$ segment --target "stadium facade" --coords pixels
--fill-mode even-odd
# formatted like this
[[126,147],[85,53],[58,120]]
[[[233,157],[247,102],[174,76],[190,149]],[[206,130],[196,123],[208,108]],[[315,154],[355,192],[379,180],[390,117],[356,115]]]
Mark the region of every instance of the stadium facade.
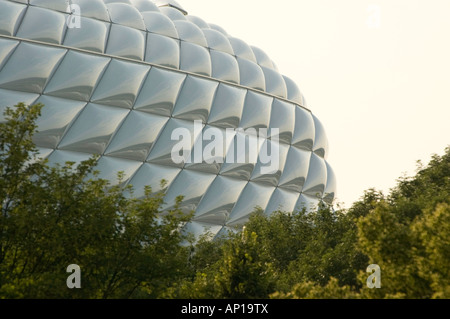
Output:
[[[125,184],[132,184],[138,197],[144,195],[144,185],[150,185],[155,192],[160,190],[161,178],[167,181],[165,210],[173,207],[177,195],[184,195],[183,211],[195,210],[194,221],[187,227],[198,235],[207,226],[213,235],[245,222],[255,206],[260,206],[267,214],[279,208],[289,212],[302,207],[313,207],[321,202],[331,204],[335,196],[336,183],[333,171],[326,160],[328,149],[327,138],[321,123],[310,111],[300,90],[292,80],[279,73],[275,64],[262,50],[230,35],[222,28],[189,14],[176,1],[124,0],[0,0],[0,111],[19,102],[45,104],[34,140],[42,157],[48,158],[50,163],[78,162],[87,159],[93,154],[101,155],[97,166],[101,177],[117,183],[117,171],[124,171]],[[223,152],[215,152],[214,162],[209,159],[173,161],[174,147],[178,142],[172,135],[178,129],[192,133],[188,146],[193,151],[185,159],[193,159],[194,149],[200,148],[200,153],[209,146],[203,133],[212,130],[232,138],[222,142]],[[255,149],[245,147],[245,161],[227,160],[229,154],[239,154],[238,140],[257,140]],[[262,149],[277,152],[277,164],[274,170],[264,171]]]

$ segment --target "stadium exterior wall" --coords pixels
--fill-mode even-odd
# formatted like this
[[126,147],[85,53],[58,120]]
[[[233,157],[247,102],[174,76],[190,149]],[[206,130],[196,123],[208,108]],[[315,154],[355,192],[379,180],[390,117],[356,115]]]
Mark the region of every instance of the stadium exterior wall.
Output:
[[[321,202],[332,204],[336,190],[336,178],[327,160],[328,144],[323,126],[307,107],[304,97],[293,81],[279,73],[275,64],[263,51],[227,34],[222,28],[189,14],[176,1],[124,0],[120,1],[98,0],[0,0],[0,111],[19,102],[46,104],[38,121],[39,132],[33,137],[42,157],[48,159],[50,163],[77,162],[88,159],[92,154],[99,154],[100,177],[116,182],[117,172],[123,170],[126,184],[132,184],[138,197],[143,195],[145,185],[150,185],[155,192],[160,190],[160,179],[167,180],[165,209],[173,207],[177,195],[184,195],[183,211],[195,211],[193,222],[187,227],[196,234],[202,233],[206,227],[215,235],[244,222],[257,204],[267,213],[279,209],[290,211],[304,207],[313,208]],[[208,145],[204,134],[209,130],[230,138],[222,143],[223,151],[213,157],[193,161],[195,148],[203,155]],[[173,160],[173,149],[180,142],[172,137],[176,129],[191,133],[187,161],[178,163]],[[263,149],[277,152],[276,168],[268,172],[264,171]],[[240,138],[250,143],[256,140],[256,150],[246,147],[246,161],[236,161]]]

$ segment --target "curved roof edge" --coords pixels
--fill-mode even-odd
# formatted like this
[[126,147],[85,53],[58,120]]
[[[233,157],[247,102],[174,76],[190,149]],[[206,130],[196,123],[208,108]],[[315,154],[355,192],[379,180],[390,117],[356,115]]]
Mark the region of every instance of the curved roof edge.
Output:
[[172,7],[178,10],[184,14],[184,15],[188,15],[188,12],[184,9],[183,9],[181,5],[176,2],[178,1],[170,0],[153,0],[153,1],[158,7],[162,7],[167,6]]

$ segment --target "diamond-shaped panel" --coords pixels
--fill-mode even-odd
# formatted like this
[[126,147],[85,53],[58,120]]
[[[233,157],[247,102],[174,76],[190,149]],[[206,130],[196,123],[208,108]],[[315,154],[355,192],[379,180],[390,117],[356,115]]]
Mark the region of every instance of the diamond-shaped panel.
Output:
[[9,36],[13,36],[15,33],[21,20],[27,6],[21,4],[10,2],[4,1],[0,1],[0,33]]
[[65,49],[59,49],[33,44],[22,42],[16,49],[0,73],[0,88],[36,93],[42,93],[43,89],[56,66],[60,62],[66,51]]
[[129,111],[125,109],[111,107],[90,103],[85,107],[80,115],[70,128],[58,147],[62,149],[99,154],[103,153],[113,133],[117,130]]
[[141,161],[145,161],[153,144],[164,126],[169,121],[167,117],[152,115],[141,112],[131,112],[113,138],[105,153],[107,155]]
[[69,100],[60,98],[42,95],[35,103],[42,103],[44,106],[41,111],[41,116],[37,119],[36,123],[38,127],[38,132],[33,136],[33,140],[36,144],[52,148],[55,148],[63,136],[69,126],[86,104],[86,102]]
[[131,109],[135,101],[142,84],[151,67],[134,63],[126,62],[113,59],[109,65],[95,91],[91,99],[95,103],[109,105]]
[[85,101],[89,101],[94,90],[108,64],[111,60],[110,58],[102,57],[81,53],[74,51],[69,51],[46,87],[44,94],[71,99]]
[[218,83],[214,81],[207,80],[202,78],[192,76],[188,76],[181,91],[174,109],[173,116],[177,118],[189,120],[201,120],[205,123],[207,121]]

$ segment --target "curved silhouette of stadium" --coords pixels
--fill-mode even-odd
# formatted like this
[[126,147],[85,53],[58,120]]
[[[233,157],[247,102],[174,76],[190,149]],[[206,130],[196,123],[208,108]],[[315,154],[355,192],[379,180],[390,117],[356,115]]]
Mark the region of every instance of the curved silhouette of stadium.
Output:
[[[93,153],[101,156],[97,166],[101,177],[117,183],[117,171],[124,171],[124,183],[133,185],[136,196],[144,196],[144,185],[150,185],[154,192],[161,191],[160,179],[167,180],[164,209],[173,207],[177,195],[184,195],[182,211],[196,211],[188,228],[196,234],[201,234],[206,226],[215,235],[230,227],[244,223],[256,205],[268,213],[278,209],[290,211],[304,207],[311,208],[322,202],[331,204],[335,196],[335,176],[327,160],[327,138],[320,122],[307,107],[305,100],[296,84],[278,71],[276,66],[262,50],[230,35],[222,28],[191,15],[175,1],[125,0],[18,0],[14,1],[0,0],[0,111],[19,102],[44,104],[34,140],[42,157],[48,158],[50,163],[77,162],[88,159]],[[233,134],[214,161],[209,160],[177,162],[173,161],[173,148],[179,141],[173,139],[173,132],[180,128],[193,135],[188,145],[191,149],[208,147],[206,142],[198,142],[208,129]],[[256,150],[244,149],[246,161],[226,161],[226,154],[238,153],[237,142],[240,138],[249,141],[259,138]],[[279,161],[275,170],[264,173],[261,152],[264,146],[276,151]],[[260,136],[260,129],[265,129],[268,135]]]

